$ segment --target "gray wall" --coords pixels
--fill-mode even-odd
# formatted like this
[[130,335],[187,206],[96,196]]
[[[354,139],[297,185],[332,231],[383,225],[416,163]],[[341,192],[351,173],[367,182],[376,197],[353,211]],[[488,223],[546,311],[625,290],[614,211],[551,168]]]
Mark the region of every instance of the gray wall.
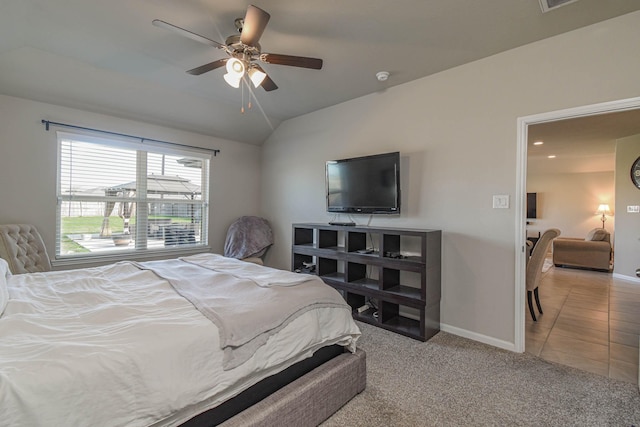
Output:
[[221,149],[221,153],[212,159],[210,176],[211,198],[209,242],[215,252],[222,253],[227,228],[237,216],[258,214],[259,210],[260,147],[113,117],[0,95],[0,223],[30,223],[35,225],[41,233],[51,256],[54,252],[56,207],[57,143],[55,129],[47,132],[41,123],[42,119],[117,132],[201,147]]
[[[283,122],[265,144],[263,152],[262,212],[274,225],[277,243],[267,256],[267,263],[287,269],[290,262],[291,222],[327,221],[332,217],[325,212],[324,187],[325,160],[399,150],[402,156],[403,213],[398,217],[375,217],[371,225],[443,229],[443,288],[441,308],[443,329],[506,348],[515,348],[515,250],[516,232],[515,196],[517,177],[517,118],[545,112],[640,96],[638,41],[640,37],[640,13],[636,12],[605,22],[538,42],[418,80]],[[510,209],[492,209],[492,195],[511,195]]]
[[616,201],[615,205],[616,229],[614,248],[614,274],[638,279],[635,274],[636,269],[640,268],[640,213],[627,213],[627,205],[640,206],[640,191],[632,182],[630,178],[630,168],[632,164],[640,155],[640,135],[629,137],[618,140],[616,146]]

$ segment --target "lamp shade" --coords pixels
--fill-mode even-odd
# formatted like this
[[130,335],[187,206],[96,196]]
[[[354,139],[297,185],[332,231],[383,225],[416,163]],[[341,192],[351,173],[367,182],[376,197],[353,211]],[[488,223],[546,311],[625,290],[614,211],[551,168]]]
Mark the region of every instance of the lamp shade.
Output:
[[242,78],[242,76],[238,76],[234,74],[230,73],[226,73],[223,77],[224,77],[225,81],[231,86],[235,88],[239,88],[240,82]]
[[243,62],[237,58],[232,58],[227,61],[226,66],[227,72],[234,75],[238,76],[238,78],[242,77],[245,71],[245,66]]
[[611,215],[611,212],[608,204],[600,204],[595,214],[610,215]]
[[264,80],[266,76],[266,73],[262,72],[262,71],[256,68],[252,68],[248,71],[248,75],[252,82],[255,88],[259,87]]

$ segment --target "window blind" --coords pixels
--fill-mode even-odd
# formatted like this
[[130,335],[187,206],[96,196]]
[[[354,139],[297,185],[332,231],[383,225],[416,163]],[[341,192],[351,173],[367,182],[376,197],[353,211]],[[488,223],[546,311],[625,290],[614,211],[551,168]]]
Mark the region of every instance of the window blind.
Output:
[[185,147],[165,146],[160,143],[149,144],[58,131],[58,161],[56,259],[122,255],[123,259],[137,252],[163,252],[207,246],[207,223],[209,204],[209,180],[210,154]]

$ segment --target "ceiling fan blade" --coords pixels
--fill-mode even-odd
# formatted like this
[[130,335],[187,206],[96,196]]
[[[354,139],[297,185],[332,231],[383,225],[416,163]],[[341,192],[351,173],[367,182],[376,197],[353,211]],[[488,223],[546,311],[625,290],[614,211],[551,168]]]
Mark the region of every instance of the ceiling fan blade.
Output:
[[260,60],[264,62],[272,64],[292,66],[304,68],[314,69],[318,70],[322,68],[323,64],[322,59],[287,55],[267,53],[260,55]]
[[278,89],[278,87],[268,75],[267,75],[263,81],[261,85],[264,90],[267,91],[272,91]]
[[264,70],[263,68],[258,65],[254,63],[254,67],[258,70],[264,73],[265,73],[265,77],[260,86],[266,91],[272,91],[278,89],[278,87],[274,82]]
[[270,14],[255,6],[249,5],[245,16],[240,39],[243,44],[250,46],[255,46],[258,42],[265,29],[270,18]]
[[205,37],[182,28],[158,19],[156,19],[151,22],[155,26],[173,31],[181,35],[189,38],[198,42],[212,46],[218,48],[225,48],[226,46],[213,40],[209,39]]
[[223,58],[201,66],[195,68],[187,71],[189,74],[197,76],[216,69],[221,67],[225,65],[228,59],[229,58]]

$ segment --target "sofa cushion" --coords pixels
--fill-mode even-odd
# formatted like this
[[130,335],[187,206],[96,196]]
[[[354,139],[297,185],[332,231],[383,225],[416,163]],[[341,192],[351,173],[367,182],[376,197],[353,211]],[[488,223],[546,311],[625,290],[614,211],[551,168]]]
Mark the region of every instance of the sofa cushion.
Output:
[[600,228],[595,228],[588,233],[585,239],[587,241],[601,241],[606,240],[606,239],[609,234],[609,233],[606,229]]

